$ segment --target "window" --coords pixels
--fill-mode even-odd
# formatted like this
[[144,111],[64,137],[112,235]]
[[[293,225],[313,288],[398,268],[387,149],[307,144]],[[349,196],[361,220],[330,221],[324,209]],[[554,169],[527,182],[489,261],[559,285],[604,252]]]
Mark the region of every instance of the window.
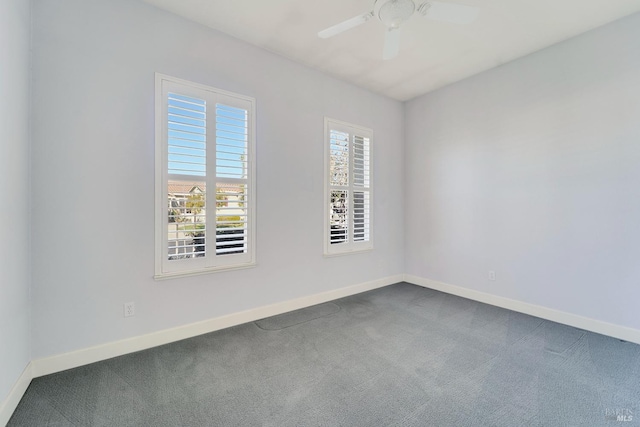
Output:
[[255,100],[244,96],[158,74],[156,82],[156,278],[193,274],[253,265],[255,250],[255,134],[254,130]]
[[325,196],[325,254],[329,255],[346,253],[372,249],[372,217],[371,213],[372,197],[371,150],[372,130],[331,119],[325,117],[325,181],[326,185]]

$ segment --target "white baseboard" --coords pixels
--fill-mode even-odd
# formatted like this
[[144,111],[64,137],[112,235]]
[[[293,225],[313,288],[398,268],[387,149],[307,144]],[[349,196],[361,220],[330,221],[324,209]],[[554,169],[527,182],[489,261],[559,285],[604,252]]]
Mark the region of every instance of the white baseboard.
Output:
[[376,280],[278,303],[203,321],[131,338],[108,343],[96,346],[32,361],[34,378],[69,369],[126,354],[162,345],[222,329],[307,307],[397,283],[403,281],[403,275],[399,274]]
[[26,367],[23,372],[14,385],[6,398],[0,402],[0,426],[5,426],[8,422],[27,389],[33,377],[32,365],[30,362]]
[[404,274],[404,281],[409,283],[455,295],[480,302],[496,306],[578,328],[635,343],[640,344],[640,330],[614,324],[566,312],[482,292],[458,286],[448,284],[412,275]]

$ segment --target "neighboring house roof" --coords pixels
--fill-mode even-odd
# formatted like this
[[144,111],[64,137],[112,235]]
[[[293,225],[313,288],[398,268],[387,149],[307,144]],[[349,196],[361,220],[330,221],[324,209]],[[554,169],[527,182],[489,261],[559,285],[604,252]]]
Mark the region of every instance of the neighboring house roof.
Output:
[[173,194],[191,194],[195,192],[200,193],[204,192],[204,185],[196,183],[172,182],[168,182],[168,193]]
[[[203,183],[198,183],[180,182],[170,181],[168,184],[168,193],[173,194],[184,195],[196,193],[204,193],[205,187]],[[240,188],[240,184],[230,184],[226,183],[218,186],[218,189],[222,190],[222,192],[238,192]]]

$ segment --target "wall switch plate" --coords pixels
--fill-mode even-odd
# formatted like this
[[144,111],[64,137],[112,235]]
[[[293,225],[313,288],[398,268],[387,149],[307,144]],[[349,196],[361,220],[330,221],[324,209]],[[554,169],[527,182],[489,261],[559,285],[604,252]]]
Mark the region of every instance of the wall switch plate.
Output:
[[495,281],[496,279],[496,275],[495,271],[492,270],[488,272],[488,279],[491,281]]
[[124,303],[124,317],[130,317],[135,315],[135,306],[133,302],[127,302],[129,303]]

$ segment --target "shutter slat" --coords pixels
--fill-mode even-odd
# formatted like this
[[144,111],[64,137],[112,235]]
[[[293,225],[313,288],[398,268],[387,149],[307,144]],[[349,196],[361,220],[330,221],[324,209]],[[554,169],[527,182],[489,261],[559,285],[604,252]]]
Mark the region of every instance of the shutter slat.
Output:
[[177,126],[173,126],[169,128],[169,136],[176,135],[180,135],[176,137],[197,141],[205,141],[206,136],[206,132],[194,132],[186,130],[181,129]]
[[[206,146],[203,142],[187,140],[179,138],[170,138],[170,148],[176,147],[177,148],[186,148],[195,150],[199,150],[203,151],[206,150]],[[190,145],[181,145],[175,142],[177,141],[182,141],[188,143],[192,144]]]

